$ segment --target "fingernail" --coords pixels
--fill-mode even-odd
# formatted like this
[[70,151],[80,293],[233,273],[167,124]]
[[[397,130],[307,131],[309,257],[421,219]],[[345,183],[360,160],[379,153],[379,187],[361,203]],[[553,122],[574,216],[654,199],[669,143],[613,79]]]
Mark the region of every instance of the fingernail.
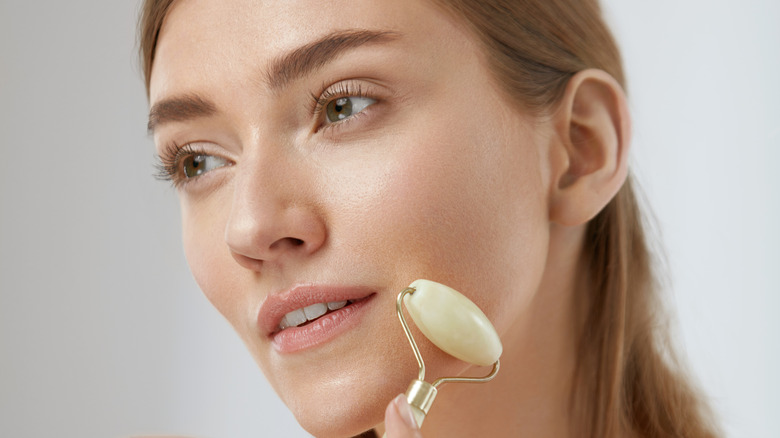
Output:
[[411,407],[408,403],[405,394],[399,394],[394,400],[395,405],[401,417],[408,427],[413,430],[418,430],[419,428],[417,423],[413,412]]

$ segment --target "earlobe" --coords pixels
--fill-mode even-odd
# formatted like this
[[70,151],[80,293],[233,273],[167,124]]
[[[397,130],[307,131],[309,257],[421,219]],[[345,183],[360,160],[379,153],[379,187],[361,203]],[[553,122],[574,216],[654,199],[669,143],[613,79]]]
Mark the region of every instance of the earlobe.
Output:
[[627,160],[630,142],[630,120],[625,93],[615,79],[601,70],[589,69],[575,74],[569,82],[560,105],[554,116],[555,133],[550,155],[551,163],[550,220],[558,224],[571,226],[585,223],[594,217],[614,196],[625,181],[627,173]]

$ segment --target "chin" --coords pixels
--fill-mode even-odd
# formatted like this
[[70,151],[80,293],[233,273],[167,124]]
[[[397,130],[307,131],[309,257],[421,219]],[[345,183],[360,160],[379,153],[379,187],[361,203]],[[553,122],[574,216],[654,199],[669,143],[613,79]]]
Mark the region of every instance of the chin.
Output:
[[375,335],[348,336],[347,348],[342,341],[285,357],[276,356],[276,360],[270,360],[267,356],[257,363],[281,399],[306,431],[316,437],[353,437],[373,428],[384,421],[385,408],[394,397],[406,390],[409,382],[417,376],[417,364],[400,328],[396,331],[392,320]]
[[[398,343],[385,345],[381,353],[358,359],[351,357],[333,369],[333,363],[323,363],[315,370],[309,370],[306,376],[289,374],[276,381],[284,387],[277,387],[281,398],[291,411],[300,425],[309,433],[318,438],[336,438],[353,437],[373,428],[384,421],[384,412],[389,402],[399,394],[404,393],[410,384],[418,375],[418,367],[414,356],[405,339]],[[461,374],[468,365],[445,354],[424,340],[420,346],[428,371],[427,381],[433,381],[436,377]]]
[[312,435],[319,438],[353,437],[373,428],[384,420],[384,414],[387,404],[396,396],[405,390],[411,379],[415,377],[416,368],[412,367],[390,370],[380,370],[376,367],[377,373],[364,372],[351,378],[339,378],[325,382],[306,394],[301,394],[298,390],[294,397],[283,396],[283,399],[301,426]]
[[[348,409],[321,407],[311,409],[307,408],[299,409],[291,407],[297,421],[310,434],[318,438],[346,438],[356,436],[373,428],[383,421],[383,415],[387,402],[378,398],[371,400],[361,400],[359,404],[352,409]],[[326,404],[332,403],[330,399]]]

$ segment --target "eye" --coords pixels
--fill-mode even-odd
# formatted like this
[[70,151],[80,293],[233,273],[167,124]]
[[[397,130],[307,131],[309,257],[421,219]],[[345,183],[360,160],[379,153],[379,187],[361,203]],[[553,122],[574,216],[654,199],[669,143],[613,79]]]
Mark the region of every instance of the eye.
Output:
[[191,143],[180,146],[175,143],[171,143],[158,155],[157,174],[158,179],[172,182],[175,188],[179,188],[207,172],[234,164],[234,162],[224,157],[210,153],[203,144]]
[[348,96],[335,99],[326,104],[325,112],[326,124],[329,124],[338,122],[353,116],[359,113],[372,104],[376,103],[376,100],[367,97],[353,96]]
[[193,154],[182,157],[181,166],[185,179],[193,178],[215,169],[226,166],[229,164],[227,160],[223,158],[211,155],[203,154]]

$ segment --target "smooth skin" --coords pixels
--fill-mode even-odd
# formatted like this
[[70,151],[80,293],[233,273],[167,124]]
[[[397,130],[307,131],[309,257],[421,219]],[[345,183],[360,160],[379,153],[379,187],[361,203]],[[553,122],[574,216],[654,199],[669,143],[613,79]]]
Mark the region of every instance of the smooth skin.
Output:
[[[195,279],[209,300],[231,323],[282,400],[305,429],[317,437],[348,437],[373,428],[391,438],[421,436],[404,422],[404,403],[396,398],[416,375],[416,363],[395,315],[395,296],[412,281],[424,277],[454,287],[479,305],[496,327],[504,346],[501,371],[493,382],[481,385],[444,385],[421,431],[428,436],[576,436],[569,409],[576,342],[584,317],[588,293],[582,244],[585,224],[611,199],[625,180],[630,132],[625,97],[617,82],[599,70],[582,71],[571,80],[561,104],[546,116],[533,115],[511,102],[495,83],[477,41],[460,22],[432,4],[415,0],[349,2],[217,0],[178,0],[169,13],[160,34],[150,85],[151,106],[182,97],[208,102],[210,109],[161,120],[154,127],[155,144],[163,157],[188,144],[207,159],[204,174],[184,179],[181,165],[174,167],[181,203],[185,252]],[[268,296],[301,284],[360,286],[376,291],[359,325],[326,343],[292,353],[281,353],[257,326],[258,310]],[[390,34],[340,51],[301,76],[289,77],[281,87],[269,79],[276,61],[336,31]],[[439,351],[416,332],[431,377],[486,373]],[[326,104],[340,97],[350,98],[356,111],[333,124],[326,114],[312,111],[314,97]]]

